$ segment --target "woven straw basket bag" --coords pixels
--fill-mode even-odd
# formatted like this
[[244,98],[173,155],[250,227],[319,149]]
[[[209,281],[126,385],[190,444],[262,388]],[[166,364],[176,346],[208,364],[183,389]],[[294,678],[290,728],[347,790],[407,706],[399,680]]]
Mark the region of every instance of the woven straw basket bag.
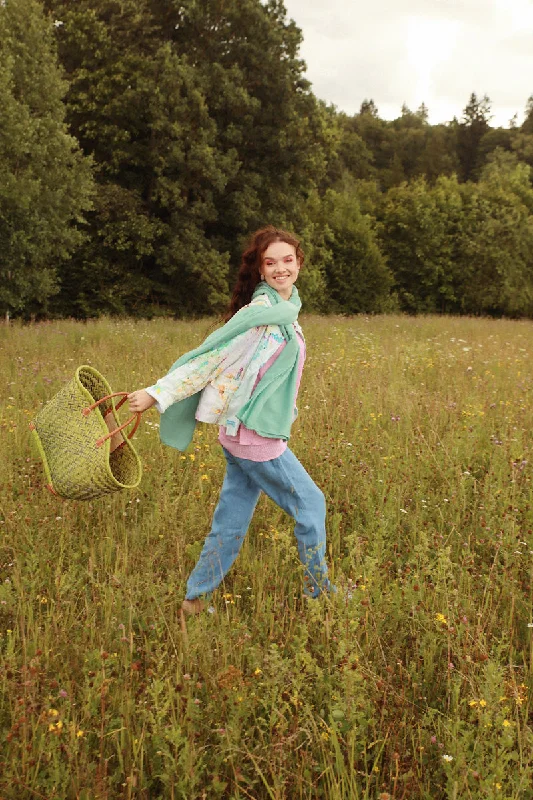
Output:
[[[78,368],[73,379],[67,384],[44,406],[30,425],[35,443],[42,459],[50,491],[66,499],[88,500],[123,489],[133,489],[140,483],[142,472],[140,459],[129,439],[133,436],[140,420],[141,414],[134,415],[121,426],[115,411],[127,400],[127,393],[123,392],[113,394],[107,382],[99,372],[92,367],[84,365]],[[122,436],[122,432],[131,422],[135,423],[127,437]],[[122,400],[115,406],[113,398],[121,396]]]

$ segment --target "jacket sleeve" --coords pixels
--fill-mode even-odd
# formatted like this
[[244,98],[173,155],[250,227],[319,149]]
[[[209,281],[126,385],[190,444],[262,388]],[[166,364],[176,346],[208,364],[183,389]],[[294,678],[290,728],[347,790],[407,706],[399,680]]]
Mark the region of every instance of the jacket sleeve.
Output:
[[246,348],[247,332],[236,337],[231,341],[191,359],[181,366],[171,371],[157,381],[153,386],[148,387],[144,390],[156,400],[156,408],[162,414],[169,406],[201,391],[225,369],[238,359]]

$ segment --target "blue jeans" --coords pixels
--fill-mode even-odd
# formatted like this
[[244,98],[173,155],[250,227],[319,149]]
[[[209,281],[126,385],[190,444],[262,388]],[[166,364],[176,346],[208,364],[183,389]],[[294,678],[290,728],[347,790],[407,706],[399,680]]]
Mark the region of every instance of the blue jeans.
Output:
[[289,448],[280,457],[264,462],[256,462],[235,457],[223,448],[227,464],[227,468],[218,504],[214,513],[211,530],[206,539],[199,559],[187,582],[186,599],[190,600],[211,592],[218,587],[233,564],[240,550],[258,500],[262,491],[295,520],[295,532],[300,560],[304,567],[304,591],[308,596],[317,597],[322,590],[330,589],[325,558],[326,535],[325,530],[326,506],[324,496]]

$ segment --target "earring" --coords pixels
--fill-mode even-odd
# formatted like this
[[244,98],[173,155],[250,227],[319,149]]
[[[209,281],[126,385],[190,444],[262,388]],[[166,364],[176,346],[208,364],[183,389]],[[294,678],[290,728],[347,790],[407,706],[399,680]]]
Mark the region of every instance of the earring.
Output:
[[265,276],[262,274],[261,273],[260,279],[261,281],[265,281]]

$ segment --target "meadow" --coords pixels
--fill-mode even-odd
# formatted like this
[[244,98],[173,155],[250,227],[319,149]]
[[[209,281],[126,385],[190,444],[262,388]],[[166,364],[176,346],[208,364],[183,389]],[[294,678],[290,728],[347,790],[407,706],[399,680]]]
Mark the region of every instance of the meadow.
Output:
[[212,600],[214,610],[179,624],[185,582],[207,534],[223,476],[223,458],[214,427],[199,426],[189,453],[181,454],[159,444],[157,411],[147,412],[135,439],[145,472],[139,489],[87,502],[62,501],[47,493],[41,462],[30,446],[28,424],[39,408],[85,363],[99,368],[116,391],[143,388],[164,373],[179,354],[197,345],[213,327],[213,321],[69,321],[0,327],[0,363],[4,381],[0,422],[0,800],[179,800],[312,800],[380,800],[460,798],[533,798],[533,736],[531,710],[533,638],[533,323],[463,318],[333,317],[302,317],[308,351],[291,446],[327,496],[328,562],[339,593],[313,602],[304,598],[291,520],[263,496],[237,563]]

